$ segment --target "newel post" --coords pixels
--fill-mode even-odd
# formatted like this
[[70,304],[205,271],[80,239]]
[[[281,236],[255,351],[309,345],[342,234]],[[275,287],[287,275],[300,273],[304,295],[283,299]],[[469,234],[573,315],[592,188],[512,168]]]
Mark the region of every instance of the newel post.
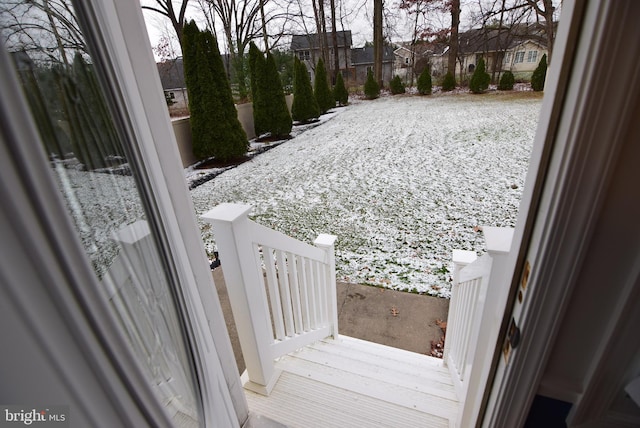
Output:
[[326,277],[327,303],[329,313],[327,314],[331,324],[332,338],[337,339],[338,337],[338,324],[337,301],[336,279],[335,258],[335,253],[334,246],[337,236],[325,234],[320,234],[314,242],[315,246],[325,251],[328,270]]
[[[452,255],[452,260],[454,265],[449,309],[447,321],[447,332],[452,332],[456,331],[453,327],[455,322],[458,304],[458,290],[460,271],[466,266],[472,263],[478,258],[474,251],[458,250],[453,250]],[[446,367],[451,345],[454,341],[452,333],[445,340],[445,344],[443,352],[443,362]]]
[[243,375],[244,387],[267,396],[278,379],[279,374],[275,369],[271,348],[273,341],[273,335],[266,296],[263,274],[255,260],[254,248],[250,234],[250,221],[247,216],[252,206],[226,203],[217,206],[203,215],[203,219],[212,225],[220,258],[224,271],[224,275],[230,302],[247,371]]

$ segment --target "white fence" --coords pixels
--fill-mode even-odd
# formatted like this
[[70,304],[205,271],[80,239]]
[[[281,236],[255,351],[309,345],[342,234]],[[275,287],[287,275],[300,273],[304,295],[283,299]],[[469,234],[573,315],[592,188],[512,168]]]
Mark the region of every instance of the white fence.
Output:
[[279,376],[274,367],[275,359],[322,338],[338,335],[334,245],[336,236],[320,234],[312,246],[260,225],[248,219],[251,206],[235,204],[221,204],[201,217],[212,224],[237,329],[247,369],[245,388],[267,395]]

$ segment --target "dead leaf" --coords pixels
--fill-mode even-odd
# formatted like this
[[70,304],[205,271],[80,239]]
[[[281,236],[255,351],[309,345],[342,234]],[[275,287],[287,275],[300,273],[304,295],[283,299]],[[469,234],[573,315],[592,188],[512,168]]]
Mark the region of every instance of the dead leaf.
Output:
[[391,309],[391,312],[392,316],[397,317],[399,313],[399,311],[394,305]]

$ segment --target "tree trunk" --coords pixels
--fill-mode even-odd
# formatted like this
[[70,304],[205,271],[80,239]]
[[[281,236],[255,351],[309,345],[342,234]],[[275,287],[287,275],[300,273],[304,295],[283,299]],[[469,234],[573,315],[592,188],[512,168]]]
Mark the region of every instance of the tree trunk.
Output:
[[338,43],[336,23],[336,13],[335,0],[330,0],[331,14],[332,35],[332,39],[334,54],[334,62],[332,78],[332,84],[335,84],[339,70],[339,58]]
[[374,77],[381,89],[383,86],[382,66],[383,54],[383,0],[374,0],[374,24],[373,22],[374,30]]
[[448,71],[451,72],[455,79],[455,69],[456,61],[458,54],[458,33],[460,14],[460,0],[451,0],[451,19],[452,17],[451,31],[449,47],[448,66]]

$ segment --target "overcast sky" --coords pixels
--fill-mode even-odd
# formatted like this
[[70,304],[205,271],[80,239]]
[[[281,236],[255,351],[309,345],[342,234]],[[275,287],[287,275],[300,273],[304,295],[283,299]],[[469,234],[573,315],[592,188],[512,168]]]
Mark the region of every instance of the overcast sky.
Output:
[[[344,14],[344,22],[345,30],[352,30],[354,47],[362,47],[364,43],[373,39],[372,13],[373,9],[373,0],[345,0],[342,5],[340,0],[336,0],[336,4],[341,6]],[[411,26],[406,21],[398,7],[399,0],[385,0],[385,8],[388,16],[386,33],[394,41],[411,40]],[[162,33],[174,34],[168,19],[156,13],[145,10],[143,11],[152,47],[157,45]],[[195,19],[201,27],[205,27],[202,13],[197,6],[197,1],[192,1],[188,9],[187,19]],[[313,16],[313,11],[308,0],[291,0],[299,11],[298,4],[302,6],[303,13],[307,16]],[[298,23],[291,29],[297,33],[304,34],[304,27]],[[306,19],[307,28],[316,29],[312,19]],[[441,20],[446,27],[449,18],[445,16]],[[152,0],[142,0],[141,4],[153,4]],[[342,29],[338,22],[338,30]],[[296,19],[300,22],[300,16]],[[223,49],[223,43],[220,48]]]
[[[337,5],[342,11],[345,30],[352,30],[353,47],[362,47],[364,43],[373,39],[373,27],[372,22],[373,0],[335,0]],[[396,42],[404,40],[411,40],[412,24],[404,12],[399,9],[400,0],[384,0],[385,6],[385,36]],[[156,13],[145,10],[144,15],[152,46],[156,46],[162,34],[174,34],[172,27],[167,19]],[[297,15],[302,8],[303,14],[309,18],[305,19],[305,24],[310,31],[315,31],[315,25],[312,18],[313,12],[310,0],[271,0],[267,2],[267,7],[277,7],[280,12],[284,9],[282,5],[288,2]],[[461,21],[460,30],[464,31],[471,27],[471,16],[481,3],[487,3],[487,0],[461,0]],[[195,19],[201,28],[205,28],[205,22],[201,11],[198,6],[198,0],[191,0],[186,19]],[[439,28],[447,28],[450,24],[450,14],[431,14],[431,26]],[[296,34],[305,34],[304,26],[300,24],[301,18],[297,16],[297,23],[287,29]],[[225,50],[224,39],[220,33],[218,37],[221,50]],[[153,4],[154,0],[141,0],[141,4]],[[284,48],[289,47],[286,40],[277,47]],[[338,30],[342,30],[341,23],[337,23]],[[177,8],[182,1],[175,0]],[[327,20],[329,15],[327,11]]]

